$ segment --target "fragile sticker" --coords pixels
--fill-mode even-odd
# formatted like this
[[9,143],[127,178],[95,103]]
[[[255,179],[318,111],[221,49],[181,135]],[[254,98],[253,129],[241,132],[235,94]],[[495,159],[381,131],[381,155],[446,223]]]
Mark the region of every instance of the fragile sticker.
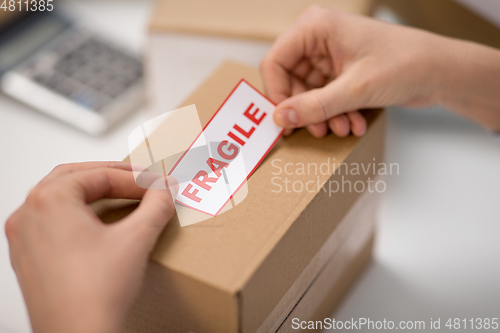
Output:
[[274,124],[272,117],[275,106],[271,101],[248,83],[242,79],[233,90],[219,109],[214,115],[188,149],[171,169],[169,175],[174,177],[179,183],[179,189],[176,199],[177,203],[213,216],[217,215],[243,185],[269,152],[282,134],[283,129]]

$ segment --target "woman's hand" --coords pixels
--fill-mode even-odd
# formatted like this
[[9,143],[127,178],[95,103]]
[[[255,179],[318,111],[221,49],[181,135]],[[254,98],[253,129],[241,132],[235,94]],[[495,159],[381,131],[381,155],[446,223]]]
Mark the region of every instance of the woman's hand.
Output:
[[[451,39],[415,29],[393,25],[363,17],[339,12],[318,6],[314,6],[305,11],[289,29],[279,37],[261,63],[261,69],[267,94],[278,105],[274,114],[274,120],[279,126],[289,129],[306,126],[314,136],[321,137],[327,134],[329,128],[338,136],[346,136],[351,132],[359,137],[366,131],[366,122],[358,110],[362,108],[381,107],[390,105],[425,106],[432,104],[441,104],[467,116],[489,128],[496,120],[496,127],[500,130],[500,119],[498,91],[500,68],[499,51],[467,42]],[[483,110],[487,105],[489,100],[490,110]]]
[[[25,202],[8,220],[5,227],[9,242],[12,265],[17,275],[28,309],[34,332],[66,333],[71,332],[116,332],[121,331],[125,316],[140,288],[149,255],[159,235],[174,213],[174,206],[169,190],[147,190],[136,186],[130,164],[119,162],[96,162],[88,163],[63,165],[56,168],[32,190]],[[116,198],[143,199],[137,209],[122,220],[112,224],[103,224],[87,205],[100,198]],[[165,177],[150,180],[156,188],[165,187]]]

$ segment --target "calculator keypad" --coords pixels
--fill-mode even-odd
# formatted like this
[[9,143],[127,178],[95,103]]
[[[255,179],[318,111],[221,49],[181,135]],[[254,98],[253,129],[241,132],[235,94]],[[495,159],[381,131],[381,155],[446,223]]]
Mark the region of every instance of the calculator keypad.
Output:
[[39,84],[46,87],[87,108],[96,111],[103,110],[115,100],[127,92],[127,90],[140,82],[143,74],[141,60],[96,37],[75,30],[62,41],[51,47],[30,62],[23,72]]

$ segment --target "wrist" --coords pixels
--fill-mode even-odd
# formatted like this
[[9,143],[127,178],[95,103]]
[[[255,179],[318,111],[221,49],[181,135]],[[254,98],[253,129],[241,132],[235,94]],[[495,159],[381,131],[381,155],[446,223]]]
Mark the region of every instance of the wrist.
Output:
[[444,37],[440,47],[440,56],[438,73],[440,78],[436,86],[433,98],[436,104],[466,117],[491,130],[500,131],[500,96],[497,91],[500,84],[500,50],[472,42],[453,39]]
[[62,308],[58,307],[53,307],[44,311],[40,311],[36,314],[30,315],[34,333],[85,333],[89,332],[98,333],[117,333],[122,331],[122,318],[117,318],[116,314],[112,311],[106,311],[98,306],[88,306],[81,303],[77,305]]
[[429,105],[435,105],[447,108],[453,98],[455,89],[454,84],[461,68],[459,57],[456,53],[460,47],[456,40],[442,36],[428,33],[432,37],[428,39],[428,44],[425,49],[427,53],[426,60],[426,64],[424,67],[425,78],[424,84],[425,97]]

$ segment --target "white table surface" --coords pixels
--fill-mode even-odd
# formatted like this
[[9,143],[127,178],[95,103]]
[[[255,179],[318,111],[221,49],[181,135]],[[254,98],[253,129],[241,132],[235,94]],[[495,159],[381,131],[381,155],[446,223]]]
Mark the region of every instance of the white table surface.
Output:
[[[341,320],[364,317],[374,320],[428,320],[432,317],[446,319],[450,317],[471,318],[500,317],[500,290],[498,283],[500,279],[500,175],[500,141],[476,125],[443,110],[434,109],[416,110],[393,108],[388,111],[387,161],[400,164],[400,175],[387,178],[387,189],[379,215],[380,223],[373,262],[350,292],[334,316]],[[20,205],[31,188],[57,164],[78,161],[121,159],[128,153],[127,136],[138,125],[147,118],[142,109],[129,117],[110,133],[102,138],[90,137],[6,97],[0,94],[0,145],[1,149],[0,180],[0,220],[2,225],[9,215]],[[64,5],[73,10],[82,21],[139,51],[145,43],[145,29],[150,5],[149,1],[73,1]],[[0,232],[0,333],[30,332],[30,326],[20,290],[10,265],[5,234]]]

